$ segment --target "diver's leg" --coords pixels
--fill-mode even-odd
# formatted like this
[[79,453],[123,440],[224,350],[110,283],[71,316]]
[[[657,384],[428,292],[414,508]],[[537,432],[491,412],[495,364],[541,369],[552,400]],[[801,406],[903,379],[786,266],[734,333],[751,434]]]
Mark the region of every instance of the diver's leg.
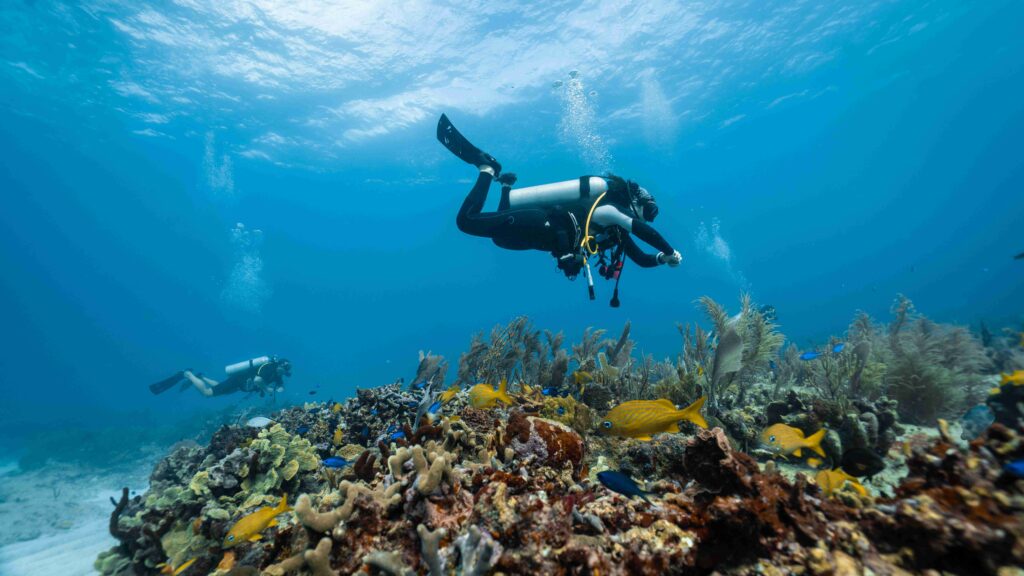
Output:
[[209,397],[213,395],[212,388],[207,383],[205,377],[201,378],[196,376],[190,371],[184,371],[184,377],[188,379],[199,392],[205,396]]
[[487,198],[488,190],[493,178],[493,172],[481,168],[477,181],[465,199],[457,215],[456,222],[459,229],[468,234],[482,236],[489,236],[488,229],[482,226],[477,222]]
[[551,239],[554,225],[549,221],[548,211],[541,209],[526,209],[506,210],[495,212],[481,212],[493,177],[489,167],[483,166],[476,183],[464,201],[457,216],[457,225],[464,233],[493,239],[497,245],[515,250],[536,249],[547,251],[553,250]]

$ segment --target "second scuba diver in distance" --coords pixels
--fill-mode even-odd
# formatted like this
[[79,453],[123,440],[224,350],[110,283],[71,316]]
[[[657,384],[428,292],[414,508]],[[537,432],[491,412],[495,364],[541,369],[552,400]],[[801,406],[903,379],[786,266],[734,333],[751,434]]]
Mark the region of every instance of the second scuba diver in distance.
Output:
[[[502,167],[495,158],[472,145],[454,126],[443,113],[437,125],[437,139],[460,159],[479,168],[478,179],[461,206],[456,219],[457,227],[467,234],[489,238],[499,247],[512,250],[538,250],[551,253],[566,277],[573,279],[582,272],[587,275],[592,300],[593,290],[588,263],[590,257],[599,258],[601,276],[616,280],[616,293],[611,306],[618,306],[617,284],[624,255],[641,267],[648,268],[660,265],[679,266],[682,256],[650,225],[658,214],[658,207],[652,195],[636,183],[611,174],[603,176],[584,176],[574,180],[517,189],[512,188],[517,179],[513,173],[502,173]],[[498,211],[482,212],[491,183],[496,180],[502,185]],[[637,245],[632,235],[658,250],[657,254],[647,253]]]
[[219,382],[202,374],[194,373],[190,370],[182,370],[165,379],[150,385],[150,389],[153,394],[160,394],[180,383],[191,384],[205,397],[221,396],[238,392],[258,393],[261,397],[269,393],[281,392],[284,388],[284,377],[291,377],[291,363],[286,359],[273,356],[263,356],[257,358],[232,364],[225,367],[227,378]]

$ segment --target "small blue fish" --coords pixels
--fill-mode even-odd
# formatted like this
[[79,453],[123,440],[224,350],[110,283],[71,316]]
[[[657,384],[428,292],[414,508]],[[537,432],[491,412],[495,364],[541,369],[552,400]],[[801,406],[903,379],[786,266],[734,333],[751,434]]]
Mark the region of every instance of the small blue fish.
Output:
[[350,464],[347,460],[341,457],[336,456],[332,456],[327,458],[322,461],[324,467],[338,469],[346,467]]
[[1004,467],[1004,471],[1009,474],[1018,478],[1024,478],[1024,459],[1020,459],[1007,463]]
[[441,406],[441,402],[440,401],[436,401],[428,407],[427,412],[430,414],[435,414],[437,413]]
[[412,385],[412,388],[418,390],[422,390],[425,386],[426,382],[424,381],[422,382],[416,383]]
[[559,406],[556,411],[558,415],[564,415],[566,410],[565,411],[565,407],[561,406]]
[[379,412],[378,409],[375,408],[370,411],[371,415],[378,415]]
[[392,424],[387,428],[385,433],[390,434],[398,430],[398,429],[397,425]]
[[296,429],[296,433],[299,434],[304,434],[310,431],[310,427],[306,425],[302,425],[297,428]]
[[389,436],[390,441],[391,440],[396,440],[400,439],[405,438],[405,433],[402,431],[397,431],[393,433]]
[[604,471],[597,474],[599,481],[608,489],[628,497],[639,497],[649,503],[651,502],[646,498],[647,492],[643,491],[630,476],[618,471]]
[[774,360],[769,360],[769,366],[770,370],[775,371],[776,369],[777,368],[775,363]]
[[960,419],[962,440],[970,441],[981,435],[995,420],[995,415],[991,408],[985,404],[978,404],[967,411]]
[[810,351],[804,353],[799,356],[799,359],[803,361],[810,361],[819,358],[821,355],[821,353],[816,351]]
[[311,396],[316,395],[317,393],[317,391],[315,390],[311,390],[307,393]]
[[412,401],[408,401],[407,400],[406,405],[412,408],[414,408],[418,407],[419,403],[418,401]]
[[832,352],[833,354],[837,354],[841,353],[844,349],[846,344],[844,343],[838,343],[832,347]]

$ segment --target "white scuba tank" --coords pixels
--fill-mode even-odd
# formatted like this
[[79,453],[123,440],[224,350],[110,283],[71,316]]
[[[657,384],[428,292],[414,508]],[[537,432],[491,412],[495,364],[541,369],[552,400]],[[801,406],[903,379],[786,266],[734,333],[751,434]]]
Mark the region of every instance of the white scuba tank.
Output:
[[270,361],[270,357],[266,356],[262,356],[256,358],[232,364],[225,367],[225,371],[228,375],[232,375],[242,371],[250,369],[250,368],[262,366]]
[[590,204],[601,194],[608,191],[608,183],[604,178],[593,176],[585,176],[577,179],[509,190],[509,205],[511,209],[544,207],[558,204],[567,205],[582,203]]

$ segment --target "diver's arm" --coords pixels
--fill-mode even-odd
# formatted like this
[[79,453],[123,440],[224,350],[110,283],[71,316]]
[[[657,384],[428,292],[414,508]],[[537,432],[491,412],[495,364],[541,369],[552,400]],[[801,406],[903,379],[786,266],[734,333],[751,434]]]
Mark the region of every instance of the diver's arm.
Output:
[[641,240],[665,254],[671,254],[675,251],[668,242],[652,227],[648,224],[639,220],[632,220],[632,227],[631,232],[637,236]]
[[632,261],[641,267],[646,268],[657,267],[660,263],[658,260],[657,255],[645,253],[635,242],[630,235],[623,235],[621,243],[625,253]]
[[614,206],[610,205],[602,205],[595,209],[592,216],[592,222],[603,227],[618,226],[635,235],[641,240],[653,247],[666,254],[671,254],[675,251],[670,245],[655,229],[645,222],[630,217]]

